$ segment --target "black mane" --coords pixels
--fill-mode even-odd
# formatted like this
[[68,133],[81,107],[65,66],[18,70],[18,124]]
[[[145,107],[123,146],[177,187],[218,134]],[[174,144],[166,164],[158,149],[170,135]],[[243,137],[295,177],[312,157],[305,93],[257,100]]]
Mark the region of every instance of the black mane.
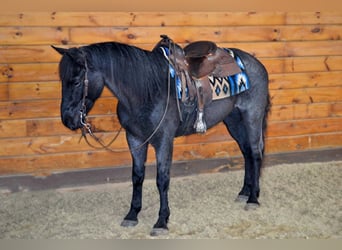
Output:
[[83,47],[82,48],[86,55],[89,62],[89,67],[94,67],[108,76],[108,81],[107,85],[115,84],[119,89],[119,93],[123,93],[124,95],[134,99],[134,102],[142,104],[152,101],[158,96],[166,94],[168,68],[167,66],[167,62],[163,55],[159,50],[153,51],[149,51],[125,44],[113,42],[108,42],[106,43],[98,43]]

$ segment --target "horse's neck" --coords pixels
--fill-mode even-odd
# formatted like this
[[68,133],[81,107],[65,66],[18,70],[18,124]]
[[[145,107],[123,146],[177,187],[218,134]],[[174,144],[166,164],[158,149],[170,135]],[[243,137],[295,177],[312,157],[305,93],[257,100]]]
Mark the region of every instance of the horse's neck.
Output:
[[[160,86],[156,86],[157,83],[162,85],[167,82],[167,75],[164,75],[163,71],[161,68],[162,65],[159,56],[164,60],[166,60],[161,54],[159,55],[152,52],[151,54],[141,54],[142,60],[126,63],[130,59],[124,60],[126,58],[117,58],[121,55],[109,56],[116,59],[118,63],[111,61],[106,65],[103,66],[107,69],[104,72],[106,81],[105,82],[106,87],[126,106],[131,109],[135,107],[138,109],[143,104],[161,94],[157,93]],[[120,65],[119,62],[127,64],[128,65]],[[147,63],[151,63],[151,65],[146,65]]]

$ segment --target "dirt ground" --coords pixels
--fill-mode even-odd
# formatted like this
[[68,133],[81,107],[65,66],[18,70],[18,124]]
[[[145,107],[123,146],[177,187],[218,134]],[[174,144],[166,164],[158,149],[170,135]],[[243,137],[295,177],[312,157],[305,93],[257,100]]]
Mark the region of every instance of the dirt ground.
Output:
[[[242,170],[172,178],[169,194],[171,214],[169,224],[169,234],[158,238],[214,239],[253,239],[257,238],[276,239],[287,239],[308,238],[313,239],[342,238],[342,187],[341,183],[342,175],[342,161],[320,163],[286,164],[264,168],[261,179],[261,194],[260,199],[261,207],[254,211],[244,211],[244,204],[233,202],[242,184],[243,174]],[[147,180],[144,185],[143,200],[143,208],[139,217],[139,224],[133,228],[123,228],[119,225],[128,210],[131,194],[131,186],[129,182],[37,191],[11,192],[4,190],[0,195],[0,239],[147,239],[152,237],[148,234],[157,218],[159,206],[159,197],[154,180]]]

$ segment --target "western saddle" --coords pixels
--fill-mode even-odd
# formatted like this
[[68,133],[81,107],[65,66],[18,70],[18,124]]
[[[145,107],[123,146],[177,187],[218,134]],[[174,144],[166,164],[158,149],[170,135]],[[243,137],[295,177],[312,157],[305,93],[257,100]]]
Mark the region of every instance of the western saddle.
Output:
[[208,41],[199,41],[190,43],[182,49],[179,45],[174,43],[170,38],[165,35],[161,35],[162,39],[157,46],[167,46],[169,49],[169,58],[181,80],[182,86],[182,94],[181,99],[184,103],[193,101],[196,97],[198,110],[197,117],[194,127],[197,133],[206,133],[207,127],[204,117],[204,109],[212,100],[212,91],[211,84],[209,80],[209,76],[218,77],[225,77],[242,72],[231,55],[223,49],[218,47],[214,42]]

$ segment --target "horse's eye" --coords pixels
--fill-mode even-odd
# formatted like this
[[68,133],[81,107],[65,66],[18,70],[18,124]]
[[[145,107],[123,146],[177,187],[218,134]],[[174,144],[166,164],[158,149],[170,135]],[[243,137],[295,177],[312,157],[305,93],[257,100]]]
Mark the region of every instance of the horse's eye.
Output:
[[81,84],[81,82],[79,81],[75,83],[75,87],[79,87]]

